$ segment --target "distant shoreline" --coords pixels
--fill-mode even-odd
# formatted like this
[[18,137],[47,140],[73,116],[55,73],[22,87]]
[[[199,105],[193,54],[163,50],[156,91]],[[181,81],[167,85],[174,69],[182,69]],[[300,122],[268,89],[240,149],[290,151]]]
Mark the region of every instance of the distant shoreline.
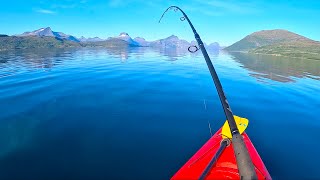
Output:
[[299,57],[295,56],[288,56],[280,54],[271,54],[261,53],[257,53],[246,51],[229,51],[223,50],[226,52],[232,55],[232,53],[240,53],[250,55],[259,55],[266,56],[279,57],[292,58],[296,59],[309,60],[314,60],[318,61],[319,60],[320,62],[320,57],[319,55],[319,59],[315,58]]

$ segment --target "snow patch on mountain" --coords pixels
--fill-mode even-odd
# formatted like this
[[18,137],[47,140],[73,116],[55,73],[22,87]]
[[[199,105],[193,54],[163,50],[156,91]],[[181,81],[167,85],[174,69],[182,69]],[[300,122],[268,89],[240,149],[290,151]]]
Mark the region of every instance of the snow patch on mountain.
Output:
[[68,35],[64,33],[60,32],[55,32],[49,27],[45,28],[41,28],[37,30],[30,32],[25,32],[22,34],[17,36],[29,36],[48,37],[54,37],[60,39],[68,40],[76,42],[81,42],[77,38],[71,35]]
[[98,42],[105,41],[105,40],[98,37],[90,38],[91,37],[87,38],[86,38],[83,36],[79,37],[81,38],[77,38],[81,41],[79,42]]
[[123,32],[119,34],[119,36],[113,38],[115,38],[120,39],[125,41],[128,42],[129,45],[134,46],[141,46],[141,45],[130,37],[128,33]]

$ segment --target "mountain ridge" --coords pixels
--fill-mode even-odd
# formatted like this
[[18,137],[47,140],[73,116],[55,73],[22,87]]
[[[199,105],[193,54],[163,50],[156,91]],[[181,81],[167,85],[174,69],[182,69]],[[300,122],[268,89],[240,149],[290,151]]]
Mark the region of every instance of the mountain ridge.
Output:
[[29,32],[25,32],[16,36],[22,36],[22,37],[26,36],[30,36],[45,37],[54,37],[60,39],[68,40],[76,42],[81,42],[75,36],[64,34],[66,33],[51,31],[53,30],[49,27],[45,27],[47,28],[40,28],[40,29]]
[[242,39],[231,45],[225,48],[224,49],[224,50],[231,51],[247,51],[264,46],[280,43],[285,43],[302,41],[306,41],[310,42],[314,40],[312,40],[303,36],[297,34],[283,29],[276,29],[272,30],[263,30],[252,33],[251,34],[246,36]]
[[[160,49],[167,51],[168,50],[186,51],[190,46],[198,44],[195,41],[189,42],[174,35],[161,39],[153,41],[148,41],[141,37],[132,38],[128,33],[124,32],[120,33],[118,36],[110,37],[107,39],[102,39],[98,37],[90,38],[80,37],[80,38],[60,32],[55,32],[49,27],[43,28],[33,31],[14,36],[0,35],[0,50],[20,49],[41,48],[53,48],[76,47],[106,47],[110,48],[123,47],[148,47]],[[279,29],[275,29],[273,30],[263,30],[252,33],[235,43],[223,49],[230,52],[235,51],[244,52],[254,54],[260,54],[278,56],[282,56],[298,58],[316,59],[320,59],[320,42],[313,40],[287,30]],[[217,42],[209,44],[204,44],[208,51],[218,51],[223,48]]]
[[248,35],[239,41],[223,49],[230,52],[243,52],[247,53],[256,54],[268,55],[289,57],[298,58],[313,59],[320,60],[320,42],[319,42],[289,31],[281,29],[277,29],[273,30],[264,30],[252,33],[253,34]]
[[[120,46],[143,47],[163,48],[186,49],[195,43],[189,42],[178,37],[174,35],[169,36],[169,37],[153,41],[148,41],[141,37],[132,38],[129,34],[125,32],[121,32],[118,36],[110,37],[108,39],[104,39],[97,37],[91,38],[87,38],[83,36],[77,38],[76,36],[70,35],[60,32],[53,31],[50,27],[45,27],[47,28],[42,28],[32,31],[25,32],[14,36],[0,36],[3,37],[10,37],[4,40],[12,44],[7,45],[2,43],[1,45],[2,49],[10,49],[9,47],[16,49],[25,49],[29,48],[29,46],[33,48],[32,41],[40,47],[62,47],[65,41],[69,41],[77,43],[76,47],[108,47],[112,46],[116,44]],[[220,48],[219,43],[214,42],[207,47],[215,47],[210,49],[219,50]],[[48,39],[48,43],[44,42]],[[36,37],[41,38],[36,40]],[[25,42],[21,44],[18,42]],[[29,45],[25,47],[22,45]],[[43,38],[47,36],[49,38]]]

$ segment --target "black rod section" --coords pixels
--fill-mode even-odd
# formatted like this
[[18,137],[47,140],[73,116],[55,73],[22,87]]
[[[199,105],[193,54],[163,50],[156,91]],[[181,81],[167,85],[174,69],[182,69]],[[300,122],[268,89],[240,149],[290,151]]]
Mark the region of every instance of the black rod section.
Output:
[[223,139],[218,150],[214,156],[212,158],[209,163],[206,167],[204,171],[202,173],[199,179],[200,180],[205,180],[205,179],[215,163],[216,163],[218,159],[224,150],[229,144],[229,139]]
[[238,129],[231,109],[224,92],[220,81],[214,67],[208,54],[200,37],[187,15],[179,7],[175,6],[170,6],[163,14],[159,22],[160,22],[165,13],[170,9],[173,8],[180,11],[183,15],[183,16],[188,22],[194,34],[196,40],[201,50],[207,65],[210,72],[216,88],[227,120],[229,125],[232,136],[232,142],[234,150],[236,157],[237,165],[239,170],[240,178],[246,180],[257,179],[257,174],[256,176],[255,168],[253,164],[246,146],[244,142],[243,138]]

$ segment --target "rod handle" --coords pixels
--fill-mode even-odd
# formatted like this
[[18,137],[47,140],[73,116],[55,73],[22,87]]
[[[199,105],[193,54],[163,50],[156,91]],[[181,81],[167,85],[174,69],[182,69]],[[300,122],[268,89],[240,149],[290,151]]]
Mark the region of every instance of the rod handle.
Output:
[[239,170],[239,174],[241,175],[240,179],[243,180],[256,180],[258,179],[256,173],[255,168],[252,162],[248,151],[243,139],[242,135],[238,133],[232,135],[232,142],[234,150],[235,156],[236,156],[237,164]]

